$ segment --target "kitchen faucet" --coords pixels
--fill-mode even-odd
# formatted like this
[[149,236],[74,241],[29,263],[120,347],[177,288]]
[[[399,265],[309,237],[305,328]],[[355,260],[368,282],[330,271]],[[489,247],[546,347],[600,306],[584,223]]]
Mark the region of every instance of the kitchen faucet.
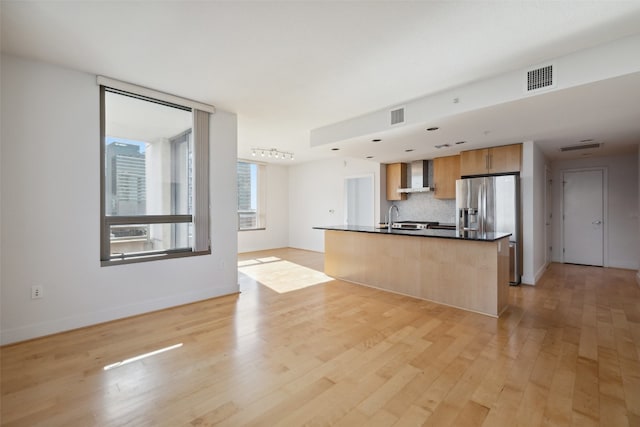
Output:
[[397,219],[399,216],[399,208],[394,204],[392,204],[389,209],[388,216],[388,230],[390,233],[393,227],[393,223],[392,214],[393,208],[395,208]]

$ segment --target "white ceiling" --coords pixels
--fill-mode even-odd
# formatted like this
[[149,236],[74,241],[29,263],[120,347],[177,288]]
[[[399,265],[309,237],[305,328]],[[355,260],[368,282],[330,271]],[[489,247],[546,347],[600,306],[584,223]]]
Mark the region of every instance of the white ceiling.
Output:
[[[375,152],[368,141],[344,142],[341,152],[309,147],[310,130],[410,100],[446,90],[631,35],[640,33],[640,1],[590,1],[416,2],[388,1],[330,2],[106,1],[1,1],[0,6],[2,51],[99,74],[200,101],[238,114],[238,156],[249,157],[251,147],[275,148],[296,153],[296,162],[341,155],[362,156],[375,153],[377,161],[418,158],[418,152],[404,154],[404,148],[417,148],[417,133],[408,128],[398,131],[397,143]],[[538,141],[549,156],[554,157],[558,146],[588,138],[600,139],[623,151],[640,139],[637,103],[630,112],[614,96],[600,97],[601,90],[628,91],[631,84],[640,87],[638,76],[629,76],[625,81],[607,82],[607,88],[576,88],[470,112],[445,119],[438,124],[452,140],[465,139],[465,130],[492,129],[491,133],[470,142],[463,148],[529,140]],[[531,122],[528,113],[551,101],[571,112],[560,118],[552,112]],[[454,148],[436,155],[451,154],[459,149]],[[426,148],[420,156],[434,156]]]

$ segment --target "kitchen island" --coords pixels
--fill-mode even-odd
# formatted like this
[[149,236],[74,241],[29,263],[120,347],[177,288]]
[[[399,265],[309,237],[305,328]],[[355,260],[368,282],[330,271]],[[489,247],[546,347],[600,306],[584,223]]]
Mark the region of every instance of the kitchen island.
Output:
[[468,233],[462,236],[454,230],[391,230],[359,226],[328,226],[313,228],[325,230],[325,273],[331,277],[435,302],[491,316],[497,317],[507,308],[509,287],[509,233]]

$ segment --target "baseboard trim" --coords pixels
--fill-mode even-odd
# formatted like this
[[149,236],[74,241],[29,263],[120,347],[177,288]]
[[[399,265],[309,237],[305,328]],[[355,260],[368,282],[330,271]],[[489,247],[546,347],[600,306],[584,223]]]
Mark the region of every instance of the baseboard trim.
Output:
[[537,274],[535,275],[523,274],[521,278],[521,284],[531,285],[531,286],[535,285],[535,284],[537,280]]
[[548,268],[550,264],[551,263],[547,263],[543,265],[542,265],[537,271],[534,276],[524,275],[523,275],[522,279],[522,283],[527,285],[534,286],[538,283]]
[[548,268],[549,267],[549,263],[547,263],[540,267],[535,276],[535,277],[534,285],[540,280]]
[[0,345],[5,345],[33,339],[107,322],[191,303],[221,296],[238,293],[238,285],[225,289],[198,291],[175,295],[99,311],[71,316],[0,331]]

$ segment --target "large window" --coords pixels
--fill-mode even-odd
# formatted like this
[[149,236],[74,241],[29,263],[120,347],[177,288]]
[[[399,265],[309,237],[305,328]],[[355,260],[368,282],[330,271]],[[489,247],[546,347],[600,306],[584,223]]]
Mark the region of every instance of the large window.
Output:
[[171,257],[210,253],[208,189],[208,112],[132,91],[101,85],[101,131],[102,181],[101,259],[104,265],[160,259]]
[[245,161],[237,161],[238,214],[238,230],[253,230],[266,228],[265,211],[265,188],[264,184],[265,178],[264,165]]

